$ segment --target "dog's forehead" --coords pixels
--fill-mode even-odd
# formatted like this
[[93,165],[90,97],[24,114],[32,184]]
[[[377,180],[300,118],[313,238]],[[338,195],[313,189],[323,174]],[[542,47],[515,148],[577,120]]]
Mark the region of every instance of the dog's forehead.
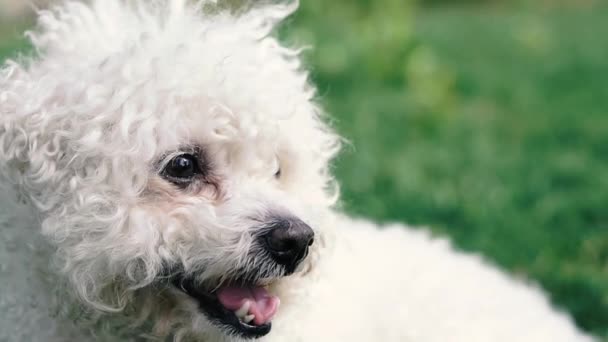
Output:
[[307,106],[315,91],[309,86],[306,73],[302,71],[297,53],[282,46],[275,38],[256,31],[253,23],[246,17],[218,16],[201,16],[192,18],[184,16],[186,22],[159,28],[148,25],[135,26],[122,40],[115,49],[108,49],[107,53],[100,52],[100,56],[86,56],[83,60],[90,60],[92,65],[83,66],[99,73],[97,77],[103,82],[112,82],[111,87],[124,89],[133,95],[129,97],[134,103],[139,95],[141,101],[150,104],[150,98],[156,98],[160,105],[164,102],[184,103],[184,114],[191,110],[197,120],[208,120],[212,116],[227,112],[251,122],[288,119],[296,112]]

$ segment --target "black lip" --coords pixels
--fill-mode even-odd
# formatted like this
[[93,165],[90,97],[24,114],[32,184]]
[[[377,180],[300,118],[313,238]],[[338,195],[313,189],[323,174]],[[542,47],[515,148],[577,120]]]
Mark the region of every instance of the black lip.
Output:
[[196,286],[195,282],[191,279],[178,276],[172,280],[174,286],[191,297],[196,299],[202,312],[212,321],[219,326],[224,328],[230,334],[237,335],[242,338],[249,339],[254,339],[262,337],[268,334],[271,330],[271,323],[267,323],[259,326],[247,324],[240,321],[236,315],[231,311],[227,310],[219,301],[214,292],[207,292],[199,286]]

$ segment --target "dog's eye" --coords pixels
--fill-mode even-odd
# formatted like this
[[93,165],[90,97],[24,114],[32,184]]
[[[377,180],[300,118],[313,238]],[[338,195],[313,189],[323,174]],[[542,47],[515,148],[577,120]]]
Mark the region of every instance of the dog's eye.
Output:
[[192,180],[196,175],[201,174],[198,158],[192,154],[182,154],[171,159],[162,172],[163,175],[170,180],[175,182],[182,183]]

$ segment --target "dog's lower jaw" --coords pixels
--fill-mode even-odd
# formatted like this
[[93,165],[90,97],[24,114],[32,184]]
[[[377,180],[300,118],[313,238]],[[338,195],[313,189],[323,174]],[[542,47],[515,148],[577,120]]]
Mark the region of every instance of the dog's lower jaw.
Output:
[[234,335],[248,339],[259,338],[269,333],[271,329],[271,319],[278,308],[278,298],[269,294],[263,287],[253,285],[236,287],[222,286],[212,290],[208,290],[198,284],[191,278],[177,276],[172,280],[174,287],[196,301],[197,310],[209,320],[212,324],[225,331],[226,335]]
[[[170,334],[191,335],[196,336],[192,341],[238,341],[253,340],[274,335],[273,331],[277,329],[285,329],[283,320],[280,325],[275,326],[277,321],[282,320],[284,313],[288,313],[304,304],[308,294],[307,287],[311,285],[310,276],[316,273],[306,266],[306,272],[303,267],[294,274],[263,281],[265,290],[274,297],[280,298],[281,307],[276,310],[276,317],[269,317],[273,320],[261,325],[250,324],[243,326],[243,314],[239,318],[238,308],[233,307],[227,308],[221,306],[217,298],[217,288],[208,291],[199,289],[196,285],[190,284],[181,280],[174,279],[169,292],[173,293],[173,297],[177,300],[175,312],[181,312],[187,314],[182,317],[176,316],[172,318],[178,322],[186,321],[186,324],[179,323],[173,326]],[[216,312],[210,312],[209,306],[215,308]]]

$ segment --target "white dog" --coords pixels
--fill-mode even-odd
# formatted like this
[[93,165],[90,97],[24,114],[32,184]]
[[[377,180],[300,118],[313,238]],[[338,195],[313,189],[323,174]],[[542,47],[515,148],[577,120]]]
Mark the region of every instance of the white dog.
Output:
[[296,50],[284,47],[270,34],[274,26],[296,8],[296,4],[255,6],[241,15],[210,8],[211,3],[182,0],[92,0],[85,3],[70,2],[40,14],[37,29],[29,35],[36,50],[35,57],[6,63],[0,73],[0,155],[5,201],[16,205],[4,208],[0,245],[0,341],[131,341],[146,338],[204,341],[238,341],[255,338],[265,341],[590,341],[566,315],[554,310],[540,290],[504,275],[478,257],[455,252],[445,240],[433,238],[426,231],[395,225],[379,230],[374,224],[342,217],[333,207],[338,195],[328,164],[338,151],[340,140],[325,123]]

